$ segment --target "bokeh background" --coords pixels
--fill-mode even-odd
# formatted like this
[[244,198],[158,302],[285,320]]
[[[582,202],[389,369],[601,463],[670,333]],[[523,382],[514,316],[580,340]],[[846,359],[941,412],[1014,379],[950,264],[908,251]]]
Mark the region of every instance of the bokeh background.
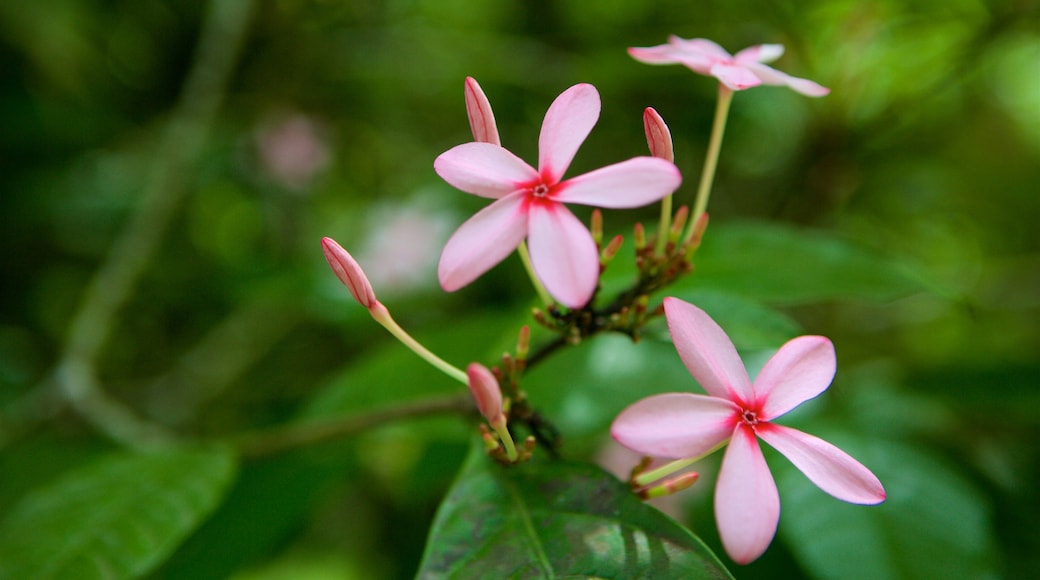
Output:
[[[879,474],[891,493],[884,513],[836,505],[771,455],[785,507],[779,537],[762,561],[734,572],[745,578],[919,577],[1024,578],[1040,574],[1040,456],[1035,441],[1040,415],[1040,8],[1033,0],[808,1],[802,2],[352,0],[191,1],[2,0],[0,12],[0,514],[64,472],[112,450],[170,436],[198,439],[230,437],[311,417],[337,416],[457,387],[412,359],[353,303],[323,262],[318,240],[332,235],[355,255],[398,320],[453,362],[494,361],[525,319],[533,297],[518,260],[508,260],[472,286],[448,296],[436,285],[435,264],[446,236],[485,201],[452,190],[431,169],[436,155],[470,138],[461,92],[465,76],[477,77],[493,104],[504,143],[523,158],[534,159],[540,118],[555,95],[576,82],[592,82],[604,99],[600,122],[574,162],[572,174],[646,152],[640,112],[653,105],[670,124],[684,184],[677,201],[691,202],[714,111],[715,83],[679,67],[648,67],[627,57],[625,47],[662,44],[668,35],[712,38],[732,51],[765,41],[787,46],[776,67],[833,88],[830,97],[814,100],[771,86],[736,94],[710,208],[712,227],[754,221],[845,240],[909,273],[915,284],[863,295],[835,280],[814,280],[801,255],[786,254],[763,265],[800,282],[803,292],[773,294],[769,276],[740,280],[741,297],[781,315],[793,331],[828,335],[838,347],[839,375],[828,397],[791,424],[834,437]],[[221,509],[156,574],[161,577],[322,578],[408,578],[418,565],[430,520],[465,452],[472,423],[453,417],[396,423],[322,446],[248,461]],[[605,441],[604,419],[590,410],[604,392],[613,411],[636,399],[620,385],[596,391],[607,380],[647,381],[639,363],[668,367],[676,382],[647,388],[672,391],[694,388],[670,349],[604,339],[558,367],[586,369],[566,379],[531,373],[529,390],[543,380],[548,414],[573,434],[572,457],[596,457]],[[684,496],[677,513],[716,550],[708,483]],[[625,233],[635,219],[654,224],[655,208],[606,214],[608,231]],[[740,346],[761,348],[750,331]],[[736,251],[725,260],[754,259]]]

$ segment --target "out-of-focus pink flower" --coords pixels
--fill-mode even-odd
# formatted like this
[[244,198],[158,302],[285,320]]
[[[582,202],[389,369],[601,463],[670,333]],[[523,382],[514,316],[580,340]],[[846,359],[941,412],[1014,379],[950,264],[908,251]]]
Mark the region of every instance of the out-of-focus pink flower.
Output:
[[477,81],[471,77],[467,77],[465,81],[465,100],[468,118],[475,141],[501,145],[496,123],[492,109],[486,96]]
[[598,119],[600,108],[599,94],[591,84],[578,84],[563,92],[551,105],[544,119],[539,140],[539,166],[537,170],[504,148],[487,142],[476,142],[459,145],[439,156],[434,163],[435,170],[448,183],[465,192],[496,200],[463,224],[449,240],[442,254],[438,270],[441,286],[448,291],[454,291],[468,284],[510,255],[526,237],[534,271],[552,297],[567,307],[576,308],[586,305],[595,290],[599,274],[599,256],[590,232],[563,204],[574,203],[609,208],[628,208],[649,204],[673,192],[682,180],[678,169],[671,163],[653,157],[637,157],[566,180],[561,178]]
[[293,190],[303,190],[312,180],[316,174],[328,165],[330,158],[329,149],[320,127],[306,115],[294,114],[267,127],[258,133],[257,138],[259,154],[264,168],[269,175],[284,186]]
[[821,394],[833,379],[836,363],[832,342],[821,336],[801,336],[788,342],[772,357],[752,383],[733,344],[721,328],[701,309],[675,298],[665,298],[664,305],[672,339],[684,364],[709,395],[674,393],[651,396],[626,408],[614,421],[611,431],[613,438],[630,449],[646,455],[679,459],[704,456],[730,439],[718,477],[715,495],[715,514],[722,542],[731,559],[742,564],[753,561],[765,551],[775,534],[779,517],[779,496],[758,442],[759,437],[783,454],[819,488],[840,500],[860,504],[880,504],[886,497],[882,484],[867,468],[836,447],[816,437],[771,422],[800,404]]
[[645,109],[643,117],[645,132],[649,149],[653,156],[670,162],[674,162],[673,144],[669,128],[657,111],[651,107]]
[[731,90],[742,90],[763,84],[786,86],[804,95],[815,97],[827,95],[830,90],[810,80],[793,77],[763,64],[777,59],[784,53],[784,46],[777,44],[768,44],[752,46],[732,55],[716,43],[706,39],[684,39],[672,34],[667,44],[650,47],[632,47],[627,50],[633,58],[647,64],[682,64],[697,73],[714,77]]
[[334,240],[325,236],[322,240],[322,247],[324,255],[330,266],[338,278],[347,288],[356,301],[369,310],[378,304],[376,297],[367,276],[353,257]]
[[466,370],[469,388],[481,413],[493,427],[505,424],[506,420],[503,413],[503,401],[500,386],[491,371],[479,363],[471,363]]

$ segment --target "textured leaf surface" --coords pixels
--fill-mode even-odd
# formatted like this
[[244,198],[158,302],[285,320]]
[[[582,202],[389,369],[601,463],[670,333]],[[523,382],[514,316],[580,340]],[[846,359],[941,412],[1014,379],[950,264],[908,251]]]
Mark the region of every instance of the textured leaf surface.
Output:
[[418,577],[425,580],[480,578],[731,578],[727,570],[700,540],[672,520],[638,500],[620,481],[592,465],[561,462],[548,462],[505,468],[488,459],[479,448],[475,448],[436,517]]
[[896,263],[890,258],[849,242],[821,233],[778,224],[755,222],[710,227],[694,260],[696,270],[680,284],[734,294],[769,303],[795,304],[821,300],[853,298],[877,301],[886,301],[926,289],[926,285],[907,268]]
[[162,562],[176,547],[217,505],[234,473],[234,461],[225,450],[211,449],[110,456],[67,474],[51,485],[30,494],[18,503],[0,526],[0,578],[95,579],[141,577]]

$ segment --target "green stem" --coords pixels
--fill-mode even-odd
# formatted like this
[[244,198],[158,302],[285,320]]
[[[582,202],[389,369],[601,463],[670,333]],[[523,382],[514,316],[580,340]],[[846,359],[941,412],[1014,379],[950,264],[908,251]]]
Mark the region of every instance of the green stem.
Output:
[[675,460],[653,470],[641,473],[633,478],[633,482],[640,486],[647,485],[662,478],[672,474],[691,465],[700,459],[700,457]]
[[468,378],[465,372],[448,363],[430,351],[413,338],[402,328],[396,322],[385,307],[380,303],[376,303],[370,310],[373,318],[383,326],[396,338],[406,346],[430,364],[450,377],[468,386]]
[[670,194],[662,200],[660,224],[658,230],[655,246],[655,254],[663,256],[668,239],[669,230],[671,226],[673,194]]
[[543,304],[547,307],[553,304],[553,300],[538,278],[533,268],[525,241],[522,241],[518,246],[517,250],[534,287],[540,298]]
[[719,94],[708,148],[691,218],[689,224],[689,229],[683,241],[685,244],[692,236],[695,228],[701,216],[706,210],[715,174],[726,124],[733,91],[720,83],[719,88]]

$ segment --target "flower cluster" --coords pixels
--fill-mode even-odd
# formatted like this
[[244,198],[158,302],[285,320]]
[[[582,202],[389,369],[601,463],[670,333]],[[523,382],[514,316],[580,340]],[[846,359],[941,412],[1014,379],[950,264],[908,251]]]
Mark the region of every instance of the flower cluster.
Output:
[[[790,76],[765,65],[784,53],[780,45],[758,45],[732,55],[710,40],[672,37],[662,46],[628,49],[633,58],[649,64],[679,64],[719,80],[720,100],[693,212],[684,206],[672,213],[671,194],[681,185],[669,129],[656,109],[646,108],[642,119],[651,156],[633,158],[570,178],[564,177],[575,155],[592,130],[600,114],[600,96],[591,84],[576,84],[559,95],[546,111],[539,138],[536,168],[502,147],[491,105],[477,81],[467,78],[463,89],[473,141],[453,147],[436,158],[433,168],[444,181],[464,192],[494,201],[462,224],[443,248],[437,272],[443,290],[455,291],[470,283],[517,250],[553,320],[536,310],[535,319],[560,335],[532,360],[599,332],[623,332],[638,339],[638,328],[649,318],[664,313],[677,354],[707,394],[672,393],[653,396],[631,404],[614,420],[610,433],[621,445],[648,457],[633,473],[631,485],[644,499],[673,493],[698,481],[695,472],[664,479],[727,444],[715,490],[715,514],[723,546],[734,561],[745,564],[759,557],[773,540],[779,520],[779,495],[759,445],[759,438],[783,454],[817,486],[842,501],[873,505],[886,499],[882,484],[868,469],[832,444],[774,421],[829,388],[837,367],[832,342],[823,336],[801,336],[782,345],[752,382],[730,338],[702,309],[676,298],[665,298],[658,309],[649,308],[649,295],[692,269],[690,261],[707,224],[705,210],[732,92],[760,85],[782,85],[809,96],[824,96],[830,91],[815,82]],[[467,385],[488,426],[481,426],[489,454],[506,464],[527,460],[537,440],[545,442],[544,426],[517,385],[527,362],[529,328],[523,326],[515,355],[506,354],[494,370],[472,362],[463,372],[425,349],[400,328],[377,298],[360,265],[337,243],[326,237],[321,244],[331,267],[356,300],[401,341],[443,372]],[[651,245],[641,223],[634,230],[638,282],[599,310],[594,306],[601,270],[620,249],[621,235],[602,248],[602,216],[594,210],[591,231],[565,205],[574,204],[605,208],[631,208],[662,201],[661,224]],[[509,427],[523,422],[532,434],[517,451]],[[675,460],[651,471],[644,471],[651,458]]]

